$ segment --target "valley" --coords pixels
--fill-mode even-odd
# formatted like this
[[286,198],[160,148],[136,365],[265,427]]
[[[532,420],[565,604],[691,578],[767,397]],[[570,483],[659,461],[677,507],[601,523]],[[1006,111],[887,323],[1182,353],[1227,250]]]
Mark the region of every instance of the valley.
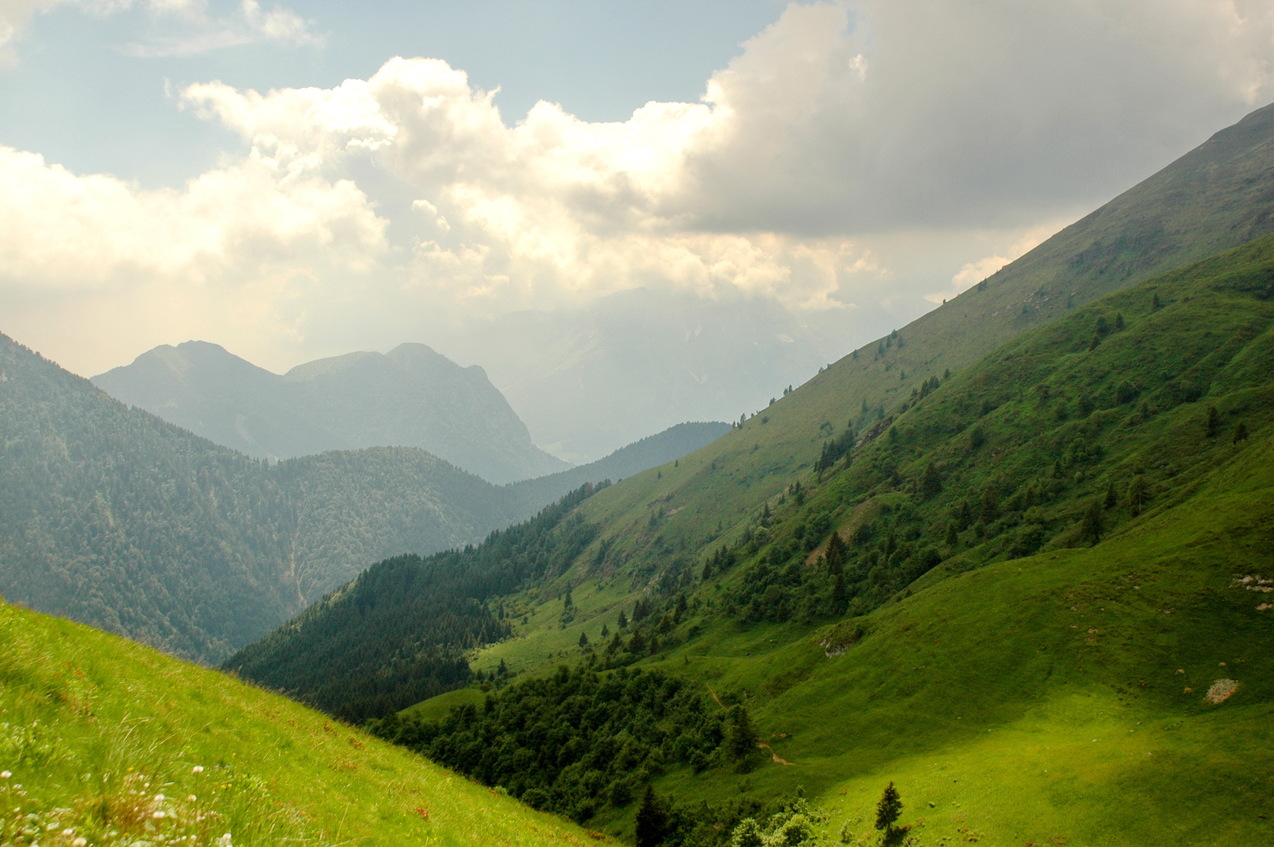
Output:
[[[130,402],[183,409],[170,423],[118,400],[7,337],[0,337],[0,567],[1,841],[17,844],[446,844],[635,843],[641,847],[912,844],[1103,845],[1264,843],[1274,838],[1274,639],[1274,106],[1260,109],[930,313],[848,354],[733,424],[681,423],[586,465],[567,469],[542,450],[482,372],[458,367],[422,344],[316,362],[279,377],[203,342],[155,350],[112,378],[154,377]],[[490,478],[423,448],[427,409],[445,429]]]

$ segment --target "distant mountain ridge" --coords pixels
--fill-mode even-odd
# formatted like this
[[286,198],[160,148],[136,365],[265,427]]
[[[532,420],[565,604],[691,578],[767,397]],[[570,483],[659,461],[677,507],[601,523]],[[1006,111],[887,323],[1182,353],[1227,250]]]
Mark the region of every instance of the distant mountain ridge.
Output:
[[[728,429],[724,424],[692,424],[651,438],[611,460],[518,484],[496,486],[417,447],[382,447],[326,452],[268,464],[215,444],[141,410],[127,406],[0,333],[0,592],[9,600],[116,632],[187,658],[213,663],[283,622],[381,558],[404,553],[427,554],[478,542],[491,532],[528,517],[584,482],[618,477],[698,448]],[[233,376],[241,384],[257,370],[243,362]]]
[[128,364],[92,378],[93,383],[120,401],[143,409],[214,442],[259,458],[284,459],[324,452],[382,446],[418,447],[496,484],[537,477],[570,467],[533,445],[528,430],[479,366],[462,368],[423,344],[402,344],[385,354],[361,352],[301,364],[282,375],[272,374],[210,342],[192,341],[154,348]]

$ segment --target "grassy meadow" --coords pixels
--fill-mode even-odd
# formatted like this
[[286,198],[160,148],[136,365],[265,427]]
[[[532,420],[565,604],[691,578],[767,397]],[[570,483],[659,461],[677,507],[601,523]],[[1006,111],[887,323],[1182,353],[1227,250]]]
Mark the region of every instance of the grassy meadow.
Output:
[[538,812],[279,696],[86,627],[2,603],[0,623],[0,843],[8,845],[217,845],[550,845],[594,843],[585,831]]

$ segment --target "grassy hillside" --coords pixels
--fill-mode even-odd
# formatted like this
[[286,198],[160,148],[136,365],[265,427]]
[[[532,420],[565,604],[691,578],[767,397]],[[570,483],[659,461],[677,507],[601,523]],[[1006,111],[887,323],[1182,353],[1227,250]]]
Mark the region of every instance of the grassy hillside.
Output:
[[[1266,745],[1274,692],[1268,689],[1274,501],[1274,236],[1115,293],[1017,339],[961,372],[926,380],[889,415],[843,402],[844,418],[800,401],[804,387],[702,451],[599,492],[570,513],[570,534],[543,534],[531,554],[552,562],[514,595],[480,594],[513,635],[474,654],[473,665],[499,684],[498,667],[544,679],[558,662],[656,669],[695,681],[712,697],[746,706],[776,760],[741,775],[720,759],[702,774],[667,752],[646,772],[660,794],[729,823],[740,798],[758,802],[803,788],[829,815],[830,834],[867,837],[878,792],[893,779],[936,839],[981,834],[991,843],[1148,843],[1228,843],[1266,838],[1271,767],[1248,752]],[[588,825],[632,834],[635,790],[586,808]],[[759,434],[768,426],[807,434],[801,455],[785,457]],[[773,474],[784,484],[758,507],[744,508],[730,492],[752,492]],[[392,615],[399,592],[362,598],[367,608]],[[1238,684],[1232,697],[1213,705],[1205,695],[1228,679]],[[325,650],[347,636],[323,629]],[[836,458],[816,471],[828,444]],[[1200,812],[1179,812],[1190,797]]]
[[594,843],[587,833],[523,806],[289,701],[109,635],[0,602],[0,843],[90,845],[159,844],[245,845],[549,845]]

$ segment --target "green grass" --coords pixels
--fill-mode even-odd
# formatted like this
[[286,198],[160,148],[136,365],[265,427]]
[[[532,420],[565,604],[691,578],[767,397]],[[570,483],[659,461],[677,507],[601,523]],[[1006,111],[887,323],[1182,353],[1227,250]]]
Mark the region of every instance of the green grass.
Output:
[[[701,640],[666,660],[666,666],[745,691],[763,734],[789,766],[769,764],[746,776],[711,785],[684,774],[671,775],[659,787],[687,799],[721,801],[744,790],[771,797],[801,785],[831,816],[828,833],[867,836],[880,790],[894,780],[908,805],[903,822],[924,821],[921,844],[962,843],[968,835],[990,844],[1260,844],[1274,837],[1274,763],[1268,754],[1274,739],[1273,609],[1258,609],[1269,595],[1245,589],[1235,578],[1274,572],[1274,442],[1268,433],[1228,457],[1190,499],[1137,523],[1095,547],[1051,552],[955,576],[858,621],[830,626],[762,654],[747,655],[767,638],[765,629]],[[869,635],[831,658],[819,642],[837,643],[854,623],[864,623]],[[1218,705],[1204,700],[1210,686],[1223,678],[1239,682],[1237,693]]]
[[[770,538],[779,538],[811,513],[825,511],[844,529],[889,503],[896,509],[915,499],[907,488],[864,489],[882,455],[913,479],[928,460],[942,463],[950,489],[919,505],[924,532],[940,532],[952,501],[1001,479],[1005,498],[1028,480],[1051,478],[1054,459],[1078,441],[1102,450],[1065,470],[1040,510],[1049,531],[1039,554],[1007,558],[993,536],[962,551],[870,614],[830,625],[797,621],[741,625],[721,617],[719,599],[747,577],[746,562],[696,587],[680,644],[641,663],[702,682],[706,690],[743,697],[772,752],[791,764],[767,762],[748,774],[671,772],[656,781],[657,791],[688,803],[724,804],[743,795],[768,800],[801,788],[828,814],[827,837],[868,838],[876,800],[889,780],[898,784],[922,844],[1097,845],[1264,843],[1274,837],[1274,729],[1274,608],[1260,608],[1271,597],[1235,581],[1248,575],[1274,579],[1274,400],[1269,389],[1272,302],[1246,285],[1263,284],[1274,261],[1274,241],[1268,240],[1117,295],[1003,348],[905,412],[897,447],[880,438],[847,470],[820,483],[795,459],[777,481],[750,480],[780,491],[797,475],[808,485],[804,507],[773,497]],[[755,421],[690,458],[599,494],[583,506],[611,543],[599,566],[600,540],[559,581],[575,583],[576,622],[559,626],[560,600],[540,604],[528,592],[518,639],[482,651],[483,665],[505,658],[526,673],[541,673],[570,655],[580,628],[590,632],[654,583],[641,569],[679,538],[702,559],[732,533],[704,543],[716,531],[695,520],[674,528],[685,491],[730,471],[731,439],[748,438]],[[1151,496],[1142,515],[1111,506],[1101,542],[1090,547],[1073,532],[1083,508],[1113,480],[1121,493],[1136,474],[1148,480]],[[799,402],[804,388],[771,408],[769,423],[792,435],[755,451],[782,453],[817,416]],[[1096,315],[1120,312],[1127,325],[1091,348],[1088,333]],[[1210,686],[1224,678],[1238,681],[1237,693],[1218,705],[1204,700]],[[1109,399],[1123,379],[1138,385],[1137,400],[1118,404]],[[987,447],[969,452],[967,422],[984,427]],[[1202,424],[1215,405],[1226,427],[1209,440]],[[631,815],[594,823],[629,836]],[[1200,395],[1185,401],[1172,397],[1188,381]],[[1246,442],[1229,438],[1238,420],[1250,427]],[[1099,399],[1087,414],[1075,406],[1085,396]]]
[[0,783],[0,844],[394,845],[545,845],[592,843],[584,831],[519,804],[290,701],[89,628],[0,603]]

